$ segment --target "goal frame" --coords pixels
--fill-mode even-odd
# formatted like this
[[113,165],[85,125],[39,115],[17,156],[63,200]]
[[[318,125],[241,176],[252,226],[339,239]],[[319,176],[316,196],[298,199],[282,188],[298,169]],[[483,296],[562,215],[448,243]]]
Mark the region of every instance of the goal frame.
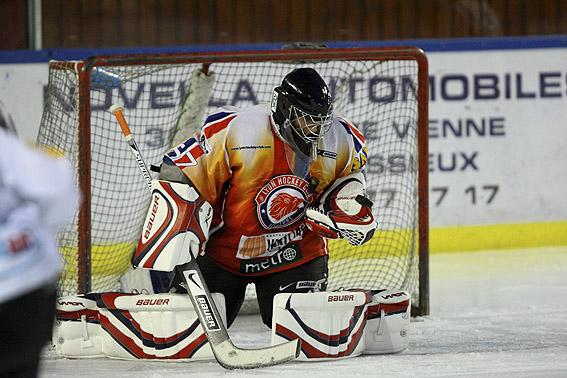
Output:
[[78,120],[79,135],[78,146],[78,179],[79,187],[83,195],[77,219],[78,235],[78,254],[77,258],[78,282],[78,293],[87,293],[91,291],[91,268],[90,259],[92,246],[91,235],[91,144],[90,99],[92,70],[96,67],[193,63],[200,64],[213,63],[274,61],[279,62],[306,62],[330,60],[411,60],[416,62],[418,67],[418,86],[417,90],[418,112],[418,182],[418,258],[419,304],[412,307],[412,316],[421,316],[429,314],[429,244],[428,169],[428,101],[429,97],[428,78],[428,63],[426,55],[421,49],[414,47],[373,47],[367,48],[288,49],[284,50],[259,50],[183,53],[159,54],[111,55],[94,56],[82,61],[59,64],[62,69],[74,69],[78,74],[78,89],[79,93]]

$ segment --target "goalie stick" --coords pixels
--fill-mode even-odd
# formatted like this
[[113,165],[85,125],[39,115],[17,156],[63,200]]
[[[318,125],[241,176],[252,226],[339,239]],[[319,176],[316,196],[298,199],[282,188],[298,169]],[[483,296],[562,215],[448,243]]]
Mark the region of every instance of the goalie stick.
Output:
[[[295,339],[285,343],[269,347],[257,349],[240,349],[233,344],[223,323],[217,308],[206,285],[195,258],[187,263],[176,267],[176,272],[183,277],[192,303],[198,316],[217,362],[226,369],[251,369],[276,365],[298,358],[300,350],[300,339]],[[139,169],[151,190],[151,177],[124,116],[122,105],[114,104],[108,110],[114,114],[129,145],[138,163]]]
[[137,144],[130,130],[125,118],[123,114],[123,106],[120,104],[113,104],[109,109],[115,116],[124,136],[134,155],[138,164],[138,166],[145,180],[147,185],[151,188],[151,177],[148,170],[146,165],[142,157]]

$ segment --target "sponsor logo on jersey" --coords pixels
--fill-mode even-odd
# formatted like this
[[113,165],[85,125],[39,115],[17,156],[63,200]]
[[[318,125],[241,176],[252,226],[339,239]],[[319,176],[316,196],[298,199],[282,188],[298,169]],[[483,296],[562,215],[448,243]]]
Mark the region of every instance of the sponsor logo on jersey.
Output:
[[265,149],[270,149],[273,147],[269,145],[245,145],[247,146],[243,146],[233,147],[229,149],[232,151],[246,150],[250,149],[252,150]]
[[279,291],[283,291],[294,286],[293,289],[298,290],[313,290],[317,289],[319,285],[319,281],[299,281],[284,285],[280,285],[279,287]]
[[283,247],[291,242],[301,240],[304,231],[306,227],[305,224],[301,224],[292,231],[286,232],[272,233],[254,236],[247,236],[243,235],[240,240],[236,257],[240,259],[249,259],[273,255]]
[[273,178],[265,185],[260,190],[256,196],[255,200],[257,207],[257,216],[260,223],[265,229],[284,228],[297,221],[303,217],[305,210],[305,204],[311,202],[312,196],[309,192],[309,182],[303,179],[293,175],[281,175]]
[[296,287],[296,289],[314,289],[318,287],[318,281],[298,281]]
[[336,152],[319,149],[318,148],[317,153],[318,155],[324,157],[336,160],[337,158],[337,154]]
[[302,255],[299,246],[296,244],[291,244],[276,253],[270,257],[263,259],[243,260],[240,265],[240,271],[244,273],[262,273],[278,267],[285,266],[302,259]]
[[279,287],[279,291],[283,291],[287,289],[296,284],[296,282],[291,283],[286,285],[280,285]]

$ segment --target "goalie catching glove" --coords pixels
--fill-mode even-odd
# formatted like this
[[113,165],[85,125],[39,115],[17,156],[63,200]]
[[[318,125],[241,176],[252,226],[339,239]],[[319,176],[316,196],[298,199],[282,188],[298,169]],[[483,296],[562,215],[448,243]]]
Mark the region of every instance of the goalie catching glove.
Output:
[[309,206],[306,210],[306,224],[308,228],[323,237],[332,239],[341,238],[347,238],[350,244],[356,246],[364,244],[372,237],[378,225],[371,211],[372,203],[365,195],[365,180],[362,172],[356,172],[338,179],[323,193],[318,206]]
[[189,262],[199,254],[208,238],[209,229],[212,218],[212,208],[210,204],[201,198],[194,188],[186,184],[153,179],[151,187],[152,197],[140,238],[133,261],[134,266],[147,269],[163,271],[172,271],[176,266]]

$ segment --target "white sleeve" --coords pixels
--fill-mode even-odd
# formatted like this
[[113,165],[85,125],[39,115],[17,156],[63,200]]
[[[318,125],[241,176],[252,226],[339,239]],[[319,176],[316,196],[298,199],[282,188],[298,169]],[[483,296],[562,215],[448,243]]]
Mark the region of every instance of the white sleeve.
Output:
[[15,137],[3,132],[0,136],[0,167],[3,185],[17,194],[22,202],[30,201],[38,205],[42,224],[46,229],[54,233],[58,231],[71,220],[77,208],[79,197],[74,178],[73,170],[70,165],[65,159],[53,157],[34,148],[27,147]]

